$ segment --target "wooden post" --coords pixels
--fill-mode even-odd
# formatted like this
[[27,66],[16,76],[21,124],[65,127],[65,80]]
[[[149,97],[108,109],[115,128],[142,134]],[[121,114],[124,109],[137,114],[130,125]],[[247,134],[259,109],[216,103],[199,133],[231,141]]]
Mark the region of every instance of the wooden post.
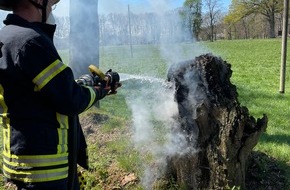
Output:
[[287,50],[287,46],[288,28],[288,20],[289,4],[289,0],[284,0],[284,6],[283,21],[283,25],[282,42],[281,59],[280,79],[280,88],[279,92],[281,93],[285,93],[285,84],[286,72],[286,68]]

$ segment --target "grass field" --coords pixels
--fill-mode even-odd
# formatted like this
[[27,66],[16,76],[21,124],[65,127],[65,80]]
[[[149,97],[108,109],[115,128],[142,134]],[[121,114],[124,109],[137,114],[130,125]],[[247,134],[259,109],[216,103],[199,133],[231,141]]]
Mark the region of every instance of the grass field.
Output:
[[[231,80],[234,85],[236,85],[239,95],[238,99],[242,105],[247,107],[252,115],[256,118],[260,118],[263,114],[267,115],[269,120],[267,130],[262,136],[255,150],[263,152],[277,160],[281,167],[285,168],[287,172],[286,175],[290,180],[290,112],[289,108],[290,102],[290,92],[289,67],[287,64],[286,85],[286,89],[285,94],[279,94],[281,43],[281,39],[264,39],[262,40],[240,40],[208,42],[199,42],[192,44],[166,45],[166,52],[164,48],[152,45],[137,46],[133,46],[133,57],[131,57],[129,46],[100,47],[100,68],[105,71],[110,68],[121,73],[133,74],[160,78],[165,80],[168,67],[174,62],[191,59],[203,53],[212,53],[220,57],[232,65],[233,74]],[[108,174],[108,166],[114,159],[125,172],[140,174],[142,169],[138,165],[139,160],[138,153],[134,151],[131,144],[131,140],[127,138],[126,133],[120,133],[119,137],[111,141],[106,143],[106,149],[101,149],[100,142],[90,143],[89,147],[90,161],[93,170],[88,175],[88,189],[103,189],[100,185],[93,182],[95,174],[99,176],[100,181],[104,180]],[[126,104],[125,97],[137,92],[139,87],[132,89],[125,83],[116,96],[110,97],[101,101],[101,107],[96,112],[109,116],[110,120],[100,129],[103,134],[110,134],[118,128],[118,130],[127,130],[131,123],[131,111]],[[65,51],[61,51],[64,61],[68,60],[68,53]],[[142,189],[140,185],[136,185],[131,189]],[[290,50],[288,50],[289,57],[286,61],[290,62]],[[88,111],[89,112],[96,111],[95,109]],[[288,186],[284,189],[290,189]]]
[[[139,74],[162,77],[166,78],[166,67],[175,61],[190,59],[202,53],[210,52],[220,57],[232,65],[233,74],[231,80],[233,84],[237,86],[239,96],[238,98],[241,104],[249,109],[251,115],[257,118],[261,118],[263,114],[267,115],[269,120],[267,130],[262,136],[258,144],[255,148],[256,151],[260,151],[277,160],[281,167],[286,169],[287,173],[287,178],[290,179],[290,112],[289,107],[290,103],[289,64],[287,65],[286,74],[286,86],[284,94],[279,93],[281,58],[281,39],[265,39],[261,40],[245,40],[217,41],[213,43],[207,42],[191,44],[182,44],[177,47],[173,47],[169,58],[157,55],[164,55],[158,47],[152,46],[138,46],[133,48],[134,58],[130,57],[129,47],[106,47],[101,50],[101,68],[105,69],[109,68],[113,68],[121,72]],[[290,61],[289,48],[287,63]],[[119,54],[119,48],[121,48],[122,54]],[[152,63],[155,63],[154,68],[152,70]],[[176,54],[176,59],[171,57]],[[290,187],[285,187],[285,189],[290,189]]]
[[[289,107],[290,95],[289,72],[289,66],[287,65],[285,94],[280,94],[279,91],[281,56],[281,41],[277,39],[272,40],[257,40],[235,41],[225,41],[209,44],[208,45],[213,51],[220,55],[232,65],[233,74],[232,78],[232,82],[238,87],[239,99],[242,104],[249,108],[251,114],[256,117],[261,117],[262,114],[267,114],[269,121],[267,131],[262,137],[256,149],[264,152],[274,157],[283,162],[290,164],[290,118]],[[290,59],[287,59],[288,64]]]
[[[290,113],[289,106],[290,100],[289,67],[287,64],[286,75],[286,86],[284,94],[279,93],[281,54],[281,39],[266,39],[264,40],[243,40],[219,41],[212,43],[182,44],[180,49],[184,49],[184,55],[179,59],[183,60],[193,58],[201,53],[207,52],[211,52],[215,55],[219,56],[232,65],[233,74],[231,80],[237,87],[241,104],[249,108],[250,114],[256,118],[260,117],[264,114],[267,114],[269,121],[267,131],[262,137],[257,149],[262,151],[284,162],[290,162]],[[101,55],[100,66],[103,70],[111,68],[124,73],[128,73],[139,74],[162,77],[166,78],[167,67],[168,63],[165,57],[158,57],[159,48],[152,46],[139,46],[134,48],[134,58],[130,58],[130,52],[128,47],[107,47],[101,50]],[[290,54],[286,62],[290,62]],[[176,53],[172,51],[173,56]]]

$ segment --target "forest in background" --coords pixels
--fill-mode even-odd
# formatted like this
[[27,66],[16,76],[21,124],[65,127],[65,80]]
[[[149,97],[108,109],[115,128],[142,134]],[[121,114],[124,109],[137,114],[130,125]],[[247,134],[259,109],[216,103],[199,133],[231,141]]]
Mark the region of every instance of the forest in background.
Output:
[[[279,0],[257,1],[259,0],[232,0],[229,10],[225,11],[221,3],[217,0],[185,0],[183,7],[168,11],[163,14],[152,12],[135,14],[133,10],[125,14],[118,13],[100,14],[98,19],[99,23],[100,41],[101,46],[105,45],[148,44],[156,44],[168,42],[181,42],[208,41],[213,41],[225,39],[229,40],[234,39],[256,39],[280,37],[282,29],[283,1]],[[69,17],[59,17],[55,19],[57,24],[56,39],[56,43],[58,47],[66,47],[68,44],[68,39],[70,28],[70,24]]]

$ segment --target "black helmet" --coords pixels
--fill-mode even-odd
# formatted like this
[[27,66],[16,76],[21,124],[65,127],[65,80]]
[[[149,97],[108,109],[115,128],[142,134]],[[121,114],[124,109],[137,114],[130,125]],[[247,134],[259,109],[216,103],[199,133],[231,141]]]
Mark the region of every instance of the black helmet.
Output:
[[14,6],[21,0],[0,0],[0,9],[3,10],[11,11],[13,7]]
[[[14,6],[22,0],[0,0],[0,9],[3,10],[12,11],[13,6]],[[56,0],[55,4],[59,2],[61,0]]]

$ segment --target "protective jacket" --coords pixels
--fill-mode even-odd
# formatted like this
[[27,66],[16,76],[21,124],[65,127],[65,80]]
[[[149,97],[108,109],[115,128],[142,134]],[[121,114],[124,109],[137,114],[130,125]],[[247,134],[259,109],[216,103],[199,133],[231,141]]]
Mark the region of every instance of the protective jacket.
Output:
[[[9,180],[21,183],[40,184],[47,186],[54,186],[58,183],[66,183],[68,172],[69,143],[78,139],[78,163],[87,169],[86,143],[82,131],[78,122],[78,114],[92,106],[99,98],[98,92],[94,88],[79,85],[75,82],[73,74],[70,68],[63,63],[53,43],[53,37],[55,30],[55,26],[39,23],[31,23],[14,14],[9,14],[4,22],[5,25],[0,32],[0,45],[1,49],[0,56],[0,125],[3,130],[3,168],[4,176]],[[77,126],[79,132],[75,139],[69,138],[69,130]]]

